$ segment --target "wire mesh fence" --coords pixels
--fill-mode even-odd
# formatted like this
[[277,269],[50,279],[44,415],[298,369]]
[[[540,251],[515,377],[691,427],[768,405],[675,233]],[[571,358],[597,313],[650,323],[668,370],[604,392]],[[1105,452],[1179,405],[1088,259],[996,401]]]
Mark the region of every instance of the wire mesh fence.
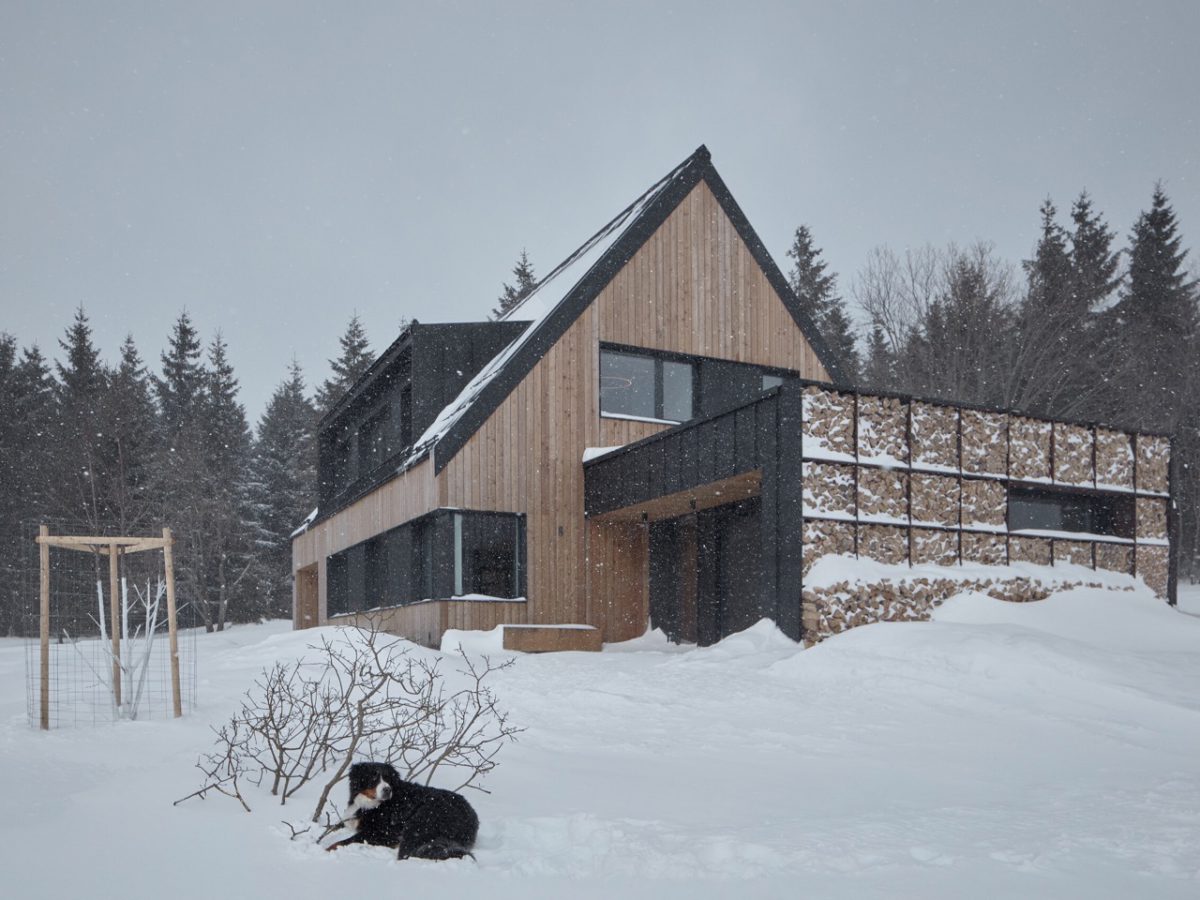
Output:
[[[24,524],[17,555],[20,578],[18,630],[25,639],[27,713],[32,727],[71,728],[114,723],[118,721],[170,718],[175,714],[164,551],[160,548],[118,553],[114,571],[108,545],[49,546],[47,564],[49,590],[47,615],[42,615],[42,555],[38,542],[38,524]],[[179,598],[176,616],[180,699],[184,713],[194,706],[196,693],[196,615],[186,598]],[[79,530],[57,525],[48,529],[55,537],[79,537]],[[43,633],[49,638],[43,654]]]

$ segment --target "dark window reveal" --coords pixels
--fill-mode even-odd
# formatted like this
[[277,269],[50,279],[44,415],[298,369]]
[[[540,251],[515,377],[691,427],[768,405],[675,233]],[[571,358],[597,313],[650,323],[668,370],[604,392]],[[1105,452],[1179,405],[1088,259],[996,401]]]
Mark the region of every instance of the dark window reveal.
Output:
[[694,365],[690,362],[628,352],[602,349],[600,356],[600,386],[601,412],[607,414],[679,422],[687,421],[693,417],[695,382]]
[[1084,533],[1133,538],[1133,501],[1131,497],[1100,496],[1049,489],[1010,486],[1008,500],[1008,526],[1010,531],[1035,530]]

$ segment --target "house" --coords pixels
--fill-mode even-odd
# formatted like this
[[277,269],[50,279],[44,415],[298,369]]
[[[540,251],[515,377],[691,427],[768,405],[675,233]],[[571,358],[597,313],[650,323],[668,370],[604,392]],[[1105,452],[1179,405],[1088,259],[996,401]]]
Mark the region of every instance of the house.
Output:
[[1165,597],[1174,591],[1169,438],[1078,422],[1058,422],[893,394],[860,394],[843,382],[835,362],[702,146],[616,216],[540,282],[534,292],[503,321],[409,326],[319,425],[320,506],[293,540],[296,628],[375,613],[389,630],[434,646],[447,628],[483,629],[512,624],[513,646],[570,647],[634,637],[651,622],[678,640],[712,642],[768,615],[792,638],[813,640],[871,616],[838,608],[830,593],[803,588],[807,572],[823,554],[849,553],[896,565],[1025,561],[1137,573]]

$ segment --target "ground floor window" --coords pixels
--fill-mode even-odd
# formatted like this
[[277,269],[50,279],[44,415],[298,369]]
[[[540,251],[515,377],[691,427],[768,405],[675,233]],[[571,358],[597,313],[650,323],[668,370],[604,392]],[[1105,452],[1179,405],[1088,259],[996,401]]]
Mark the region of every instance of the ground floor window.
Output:
[[1008,527],[1010,531],[1031,530],[1084,533],[1129,538],[1134,536],[1134,507],[1132,497],[1090,494],[1081,492],[1010,485],[1008,495]]
[[522,514],[463,510],[437,510],[333,555],[327,559],[327,614],[334,615],[435,599],[475,595],[511,599],[525,595],[525,518]]

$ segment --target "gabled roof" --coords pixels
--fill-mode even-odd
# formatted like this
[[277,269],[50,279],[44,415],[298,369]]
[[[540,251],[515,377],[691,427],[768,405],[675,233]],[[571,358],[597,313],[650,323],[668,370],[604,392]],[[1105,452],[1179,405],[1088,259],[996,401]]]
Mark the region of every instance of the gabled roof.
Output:
[[844,382],[838,363],[712,164],[708,149],[703,145],[616,216],[542,280],[522,303],[509,312],[505,318],[531,319],[533,324],[494,358],[465,387],[415,443],[405,467],[432,453],[436,472],[440,472],[465,443],[676,208],[697,184],[704,180],[835,383]]

